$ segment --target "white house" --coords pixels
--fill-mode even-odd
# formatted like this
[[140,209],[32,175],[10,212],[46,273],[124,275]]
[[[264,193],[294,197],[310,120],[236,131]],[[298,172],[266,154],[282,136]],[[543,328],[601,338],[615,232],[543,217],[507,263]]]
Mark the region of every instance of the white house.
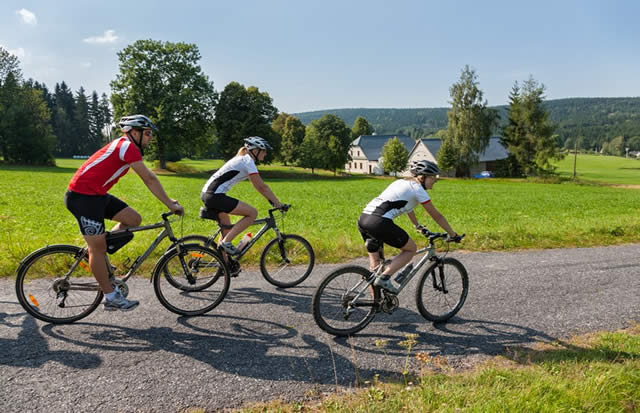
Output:
[[[490,138],[489,145],[479,157],[479,163],[472,168],[471,175],[474,175],[482,171],[496,171],[498,161],[508,158],[508,150],[500,143],[500,137],[495,136]],[[409,165],[413,162],[426,159],[437,163],[437,155],[442,144],[442,140],[438,138],[422,138],[417,141],[409,154]],[[406,176],[410,173],[406,171],[402,174]]]
[[414,139],[404,135],[361,135],[351,143],[349,153],[351,160],[344,166],[347,173],[382,175],[384,172],[381,166],[382,160],[380,156],[383,148],[387,141],[395,137],[397,137],[407,150],[408,152],[412,150],[416,143]]

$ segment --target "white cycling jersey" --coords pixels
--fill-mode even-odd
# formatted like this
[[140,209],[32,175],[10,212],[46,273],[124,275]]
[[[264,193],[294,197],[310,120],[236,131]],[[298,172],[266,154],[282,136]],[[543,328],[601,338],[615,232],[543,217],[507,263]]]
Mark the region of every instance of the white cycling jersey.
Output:
[[416,205],[430,203],[430,198],[425,189],[419,183],[414,180],[406,180],[397,180],[391,184],[377,197],[367,204],[362,213],[393,219],[402,214],[412,211]]
[[258,174],[258,170],[252,157],[248,154],[241,156],[236,156],[227,162],[217,171],[213,174],[205,184],[202,190],[202,193],[216,194],[221,193],[225,193],[231,189],[233,185],[243,180],[247,179],[249,175]]

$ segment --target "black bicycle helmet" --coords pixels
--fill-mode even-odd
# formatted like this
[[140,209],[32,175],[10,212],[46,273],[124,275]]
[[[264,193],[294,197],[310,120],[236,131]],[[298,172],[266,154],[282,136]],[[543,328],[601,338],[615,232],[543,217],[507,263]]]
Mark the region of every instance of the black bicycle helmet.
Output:
[[409,169],[410,173],[414,176],[421,176],[419,175],[428,176],[433,176],[440,175],[441,171],[436,163],[426,160],[422,160],[418,161],[413,161]]

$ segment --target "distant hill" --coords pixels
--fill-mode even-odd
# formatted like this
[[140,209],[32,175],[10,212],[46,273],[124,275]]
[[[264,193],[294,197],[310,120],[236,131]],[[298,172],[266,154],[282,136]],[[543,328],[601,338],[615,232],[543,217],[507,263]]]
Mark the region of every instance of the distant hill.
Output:
[[[568,139],[583,135],[591,146],[598,145],[620,135],[640,136],[640,96],[631,98],[573,98],[550,100],[545,101],[545,105],[549,109],[552,121],[558,125],[556,132],[562,144]],[[377,134],[389,134],[400,133],[417,138],[430,135],[447,126],[447,113],[450,108],[383,108],[379,109],[361,108],[350,109],[334,109],[293,114],[306,124],[327,114],[333,114],[343,119],[350,128],[358,116],[364,116],[374,127]],[[506,106],[494,106],[499,111],[502,126],[507,122]]]

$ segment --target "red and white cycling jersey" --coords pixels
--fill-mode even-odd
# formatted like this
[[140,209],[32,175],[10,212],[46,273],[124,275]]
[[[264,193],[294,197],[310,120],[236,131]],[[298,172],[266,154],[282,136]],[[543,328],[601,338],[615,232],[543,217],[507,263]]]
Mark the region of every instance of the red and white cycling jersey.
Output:
[[89,195],[105,195],[108,191],[121,177],[125,175],[132,163],[142,160],[141,153],[134,143],[129,140],[125,135],[100,149],[89,158],[75,173],[69,184],[68,189],[74,192]]

